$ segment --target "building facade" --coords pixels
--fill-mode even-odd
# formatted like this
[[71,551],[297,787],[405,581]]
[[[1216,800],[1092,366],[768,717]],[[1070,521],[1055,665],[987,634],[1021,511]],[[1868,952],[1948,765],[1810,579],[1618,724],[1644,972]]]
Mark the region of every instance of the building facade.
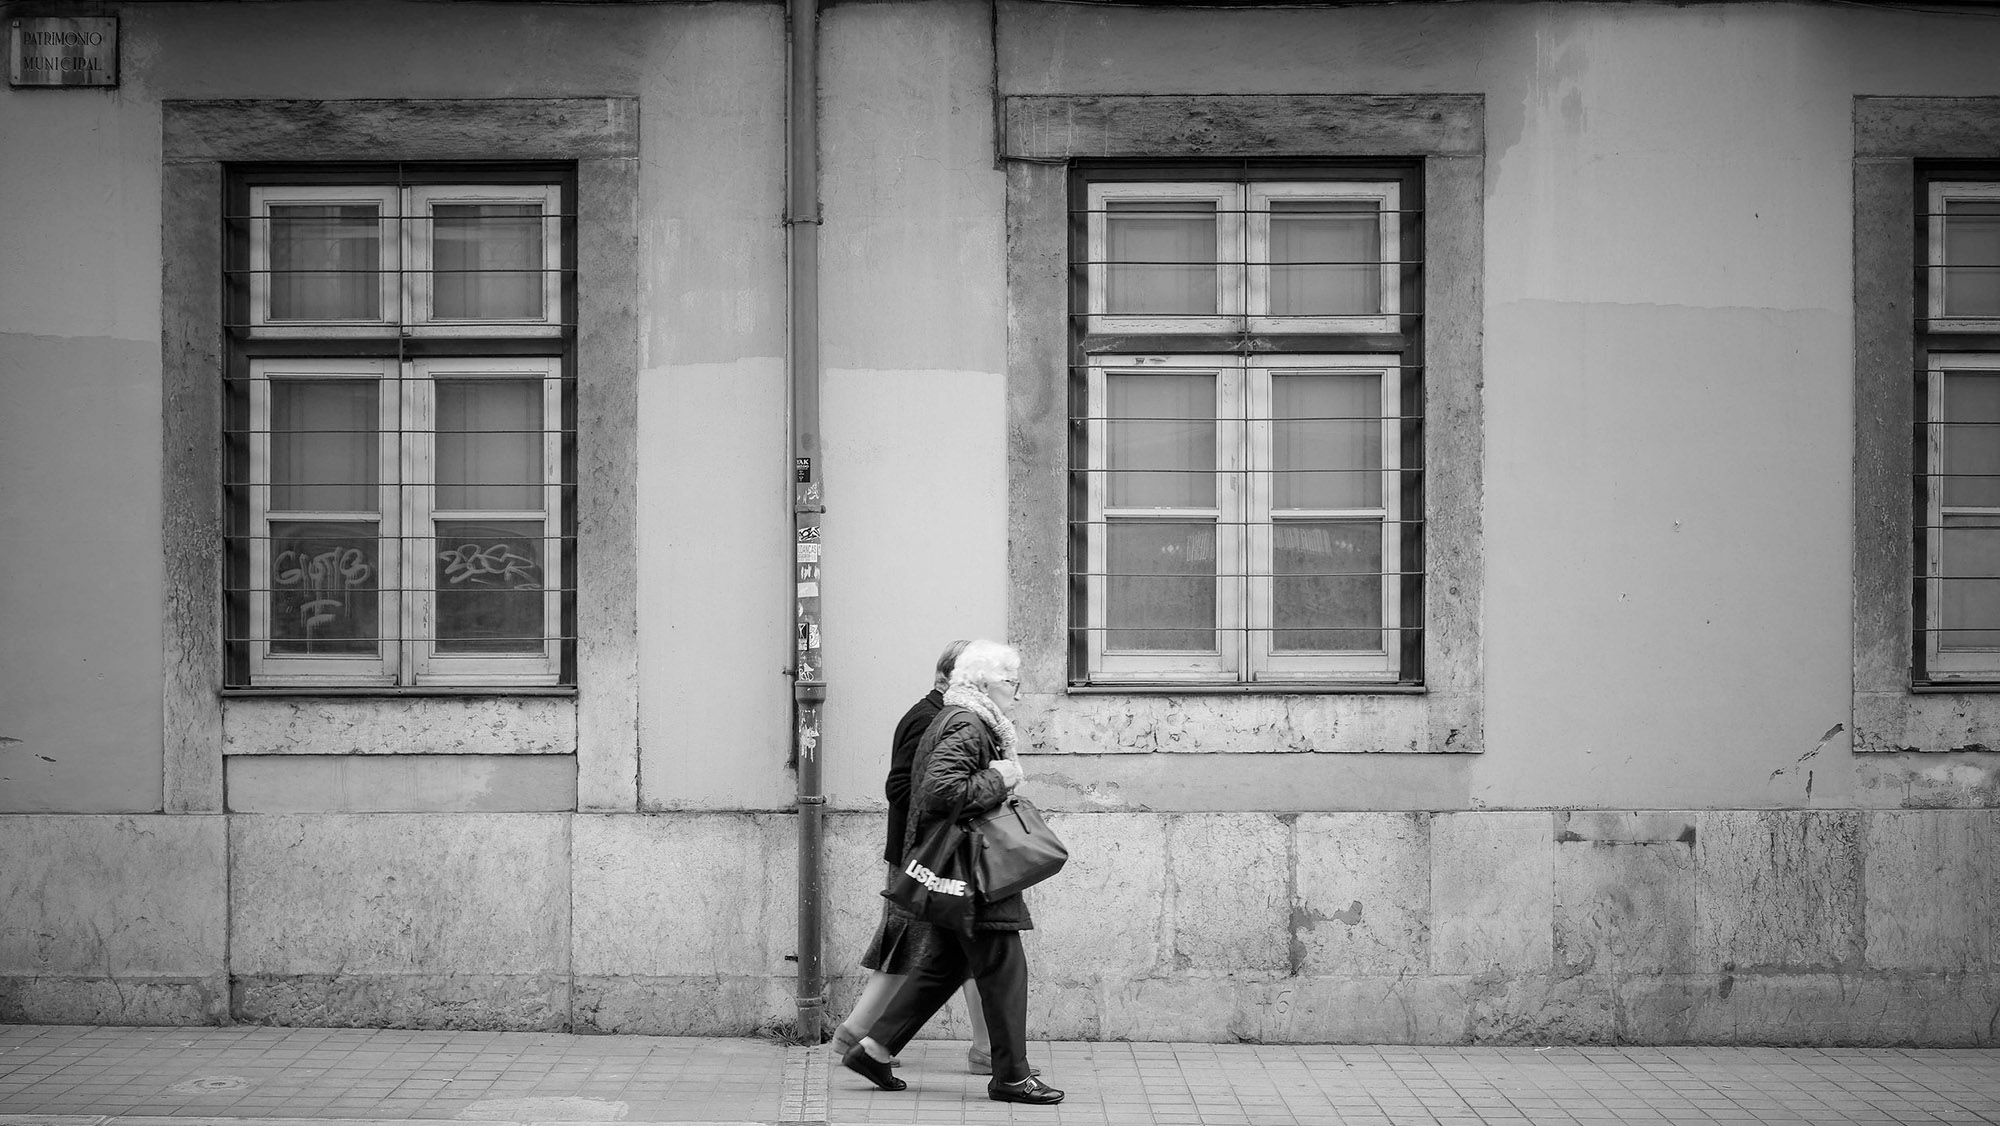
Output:
[[[905,0],[818,5],[803,103],[781,3],[161,3],[9,4],[27,31],[115,19],[116,83],[0,90],[0,483],[0,1020],[131,1024],[265,1023],[743,1034],[845,1011],[877,912],[888,732],[952,637],[1002,636],[1022,648],[1026,787],[1073,849],[1069,869],[1031,894],[1032,1028],[1054,1038],[1429,1042],[1995,1043],[2000,991],[2000,499],[2000,181],[2000,19],[1985,5],[1478,3],[1272,6]],[[801,114],[817,175],[797,196]]]

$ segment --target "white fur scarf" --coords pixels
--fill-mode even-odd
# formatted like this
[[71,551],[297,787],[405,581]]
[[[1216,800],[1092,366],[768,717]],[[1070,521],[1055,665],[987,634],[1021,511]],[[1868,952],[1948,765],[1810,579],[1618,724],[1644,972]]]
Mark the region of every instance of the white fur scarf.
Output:
[[950,687],[943,696],[944,705],[961,707],[977,715],[989,725],[998,738],[1000,758],[1014,759],[1017,743],[1017,733],[1013,722],[997,708],[985,692],[971,685],[958,684]]

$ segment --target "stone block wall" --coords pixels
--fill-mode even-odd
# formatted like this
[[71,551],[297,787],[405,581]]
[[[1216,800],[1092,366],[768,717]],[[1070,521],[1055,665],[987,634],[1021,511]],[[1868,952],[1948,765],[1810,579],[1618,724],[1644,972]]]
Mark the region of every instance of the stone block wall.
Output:
[[570,1006],[571,893],[570,816],[565,814],[383,814],[240,815],[231,818],[229,951],[232,1009],[236,1019],[288,1025],[378,1025],[455,1028],[555,1029],[566,1025]]
[[159,816],[16,815],[0,817],[0,1021],[87,1024],[204,1024],[225,1019],[229,1011],[226,961],[225,818],[220,816]]
[[794,818],[775,814],[692,814],[650,816],[578,816],[574,821],[574,1026],[583,1030],[663,1035],[738,1035],[794,1019],[796,924],[797,841]]
[[[2000,1004],[2000,810],[1660,811],[1052,814],[1073,853],[1068,870],[1033,892],[1031,1022],[1038,1035],[1060,1038],[1453,1043],[1799,1043],[1995,1045]],[[0,1020],[180,1024],[222,1021],[740,1035],[793,1022],[796,826],[785,813],[538,814],[322,814],[0,818]],[[827,824],[826,956],[833,1014],[844,1013],[863,977],[854,963],[880,912],[880,815],[836,814]],[[930,1033],[965,1036],[955,1005]]]

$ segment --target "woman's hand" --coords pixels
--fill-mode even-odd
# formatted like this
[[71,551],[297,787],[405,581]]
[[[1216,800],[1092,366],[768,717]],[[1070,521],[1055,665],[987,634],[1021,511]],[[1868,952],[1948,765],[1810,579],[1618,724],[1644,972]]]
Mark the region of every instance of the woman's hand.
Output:
[[998,759],[992,763],[992,767],[1000,776],[1007,789],[1011,791],[1018,786],[1024,777],[1024,771],[1018,763],[1010,759]]

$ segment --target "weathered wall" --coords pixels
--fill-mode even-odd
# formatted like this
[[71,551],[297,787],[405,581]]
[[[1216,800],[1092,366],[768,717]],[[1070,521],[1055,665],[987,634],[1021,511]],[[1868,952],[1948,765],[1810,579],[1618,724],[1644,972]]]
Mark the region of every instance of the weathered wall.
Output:
[[227,900],[225,818],[218,816],[24,816],[0,819],[0,1020],[124,1024],[200,1024],[224,1020],[229,1012],[225,936],[230,907]]
[[786,765],[790,727],[791,520],[787,474],[783,195],[783,15],[775,5],[662,6],[637,43],[642,122],[642,347],[639,413],[640,804],[646,808],[772,809],[787,806],[793,786]]
[[[642,372],[638,392],[640,613],[651,625],[641,637],[641,802],[648,806],[778,807],[786,803],[788,579],[783,366],[782,11],[766,4],[522,9],[499,21],[471,6],[372,3],[269,6],[139,5],[121,13],[123,85],[116,91],[0,91],[0,139],[16,157],[0,168],[0,193],[33,216],[10,262],[39,261],[36,269],[0,269],[0,361],[7,410],[0,412],[0,524],[8,549],[0,634],[20,640],[0,652],[0,809],[76,811],[161,809],[160,101],[199,98],[388,98],[633,96],[641,106]],[[436,66],[442,51],[463,65]]]
[[1003,184],[993,160],[989,22],[982,4],[938,4],[918,19],[896,4],[832,7],[824,19],[822,330],[827,508],[823,531],[824,619],[829,696],[825,712],[824,787],[836,807],[880,806],[891,729],[905,708],[926,691],[937,654],[950,639],[1006,634]]
[[[125,84],[119,91],[0,91],[0,193],[18,212],[0,275],[0,793],[0,927],[0,1019],[171,1022],[222,1020],[737,1033],[792,1019],[795,838],[787,757],[790,639],[782,213],[782,12],[777,4],[489,5],[303,2],[124,6]],[[1468,4],[1203,12],[1000,1],[995,29],[977,0],[832,5],[823,21],[827,721],[829,963],[838,1013],[878,905],[879,790],[888,732],[946,639],[1007,629],[1006,196],[992,129],[997,94],[1459,94],[1483,102],[1484,717],[1481,753],[1369,755],[1273,751],[1248,729],[1224,753],[1170,753],[1172,724],[1111,732],[1122,753],[1037,755],[1027,793],[1053,809],[1077,859],[1036,897],[1034,1027],[1049,1036],[1406,1040],[1992,1043],[2000,964],[1996,755],[1855,753],[1850,749],[1851,107],[1855,94],[2000,95],[1993,20],[1799,5]],[[638,742],[632,812],[580,814],[573,703],[231,705],[225,816],[97,816],[161,809],[160,104],[163,99],[624,97],[639,104],[637,487]]]
[[[1858,92],[1995,93],[1986,57],[2000,42],[1992,22],[1774,5],[1714,5],[1695,11],[1617,4],[1241,12],[1220,35],[1211,13],[1002,3],[999,83],[1003,94],[1314,93],[1478,93],[1486,105],[1484,381],[1485,489],[1484,753],[1469,760],[1286,757],[1279,763],[1155,755],[1140,763],[1087,755],[1052,764],[1077,804],[1163,809],[1248,808],[1782,807],[1899,804],[1902,789],[1942,804],[1981,804],[2000,773],[1991,758],[1959,759],[1952,772],[1927,757],[1851,754],[1849,615],[1851,404],[1851,108]],[[1905,45],[1939,37],[1935,57]]]
[[[1031,1023],[1038,1038],[1411,1042],[1809,1042],[1994,1046],[1991,1014],[2000,1001],[2000,815],[1992,811],[1657,811],[1057,814],[1074,859],[1061,876],[1033,892]],[[792,1021],[795,827],[784,814],[617,814],[241,814],[228,818],[228,901],[224,903],[222,817],[18,817],[0,823],[0,893],[32,908],[0,929],[0,1019],[192,1024],[221,1018],[294,1024],[585,1030],[650,1034],[745,1034]],[[859,950],[877,918],[879,816],[854,814],[831,819],[830,950]],[[832,985],[835,1012],[850,1005],[860,978],[843,974]],[[928,1034],[963,1037],[963,1015],[955,1011]]]
[[[0,610],[0,811],[144,811],[161,807],[159,498],[157,490],[159,441],[158,338],[158,216],[157,116],[101,93],[45,99],[0,89],[0,150],[14,155],[0,164],[0,199],[9,200],[14,236],[0,278]],[[51,207],[52,201],[87,201],[88,206]]]

